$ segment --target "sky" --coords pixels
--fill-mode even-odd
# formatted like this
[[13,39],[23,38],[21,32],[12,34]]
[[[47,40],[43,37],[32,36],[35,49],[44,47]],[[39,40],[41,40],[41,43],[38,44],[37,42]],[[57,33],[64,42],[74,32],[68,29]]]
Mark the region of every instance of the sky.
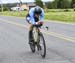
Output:
[[[0,0],[0,3],[10,3],[19,2],[19,0]],[[23,2],[34,2],[34,0],[20,0]],[[50,1],[54,1],[52,0],[41,0],[45,2]]]

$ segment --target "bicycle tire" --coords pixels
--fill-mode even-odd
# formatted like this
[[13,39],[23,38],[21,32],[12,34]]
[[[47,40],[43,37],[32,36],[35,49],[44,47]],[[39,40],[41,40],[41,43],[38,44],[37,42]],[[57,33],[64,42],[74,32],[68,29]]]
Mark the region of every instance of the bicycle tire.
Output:
[[42,48],[43,47],[44,49],[42,54],[42,52],[40,53],[43,58],[45,58],[46,54],[46,46],[44,37],[42,33],[40,31],[39,36],[41,41],[42,39],[43,43],[42,44],[43,46],[41,47],[40,41],[41,42],[40,40],[39,45],[40,45],[39,47],[40,51],[39,49],[40,52]]

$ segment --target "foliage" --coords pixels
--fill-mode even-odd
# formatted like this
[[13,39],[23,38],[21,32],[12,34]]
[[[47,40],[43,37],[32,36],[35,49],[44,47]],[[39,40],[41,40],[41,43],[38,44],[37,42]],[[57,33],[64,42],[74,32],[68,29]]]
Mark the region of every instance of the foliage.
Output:
[[71,5],[72,8],[75,8],[75,0],[72,0]]
[[[48,9],[52,8],[53,10],[53,8],[57,9],[58,8],[64,9],[71,8],[71,4],[72,0],[55,0],[52,2],[47,2],[46,4],[47,8],[50,8]],[[74,0],[74,1],[75,1],[75,0]]]
[[43,8],[43,4],[42,0],[35,0],[35,4]]

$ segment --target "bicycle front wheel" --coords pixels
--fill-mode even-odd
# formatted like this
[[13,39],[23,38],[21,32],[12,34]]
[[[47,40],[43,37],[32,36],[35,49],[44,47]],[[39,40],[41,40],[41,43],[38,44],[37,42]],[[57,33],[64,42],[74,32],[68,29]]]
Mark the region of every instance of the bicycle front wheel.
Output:
[[40,31],[39,36],[39,40],[40,38],[39,42],[39,46],[38,46],[40,53],[43,58],[45,58],[46,54],[46,46],[44,37],[42,33]]

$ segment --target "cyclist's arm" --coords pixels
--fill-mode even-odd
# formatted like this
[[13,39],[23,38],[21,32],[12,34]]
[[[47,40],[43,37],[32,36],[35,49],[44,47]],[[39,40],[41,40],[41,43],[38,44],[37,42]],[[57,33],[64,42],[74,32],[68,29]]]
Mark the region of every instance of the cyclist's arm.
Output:
[[40,21],[44,21],[44,10],[42,10],[42,12],[40,16]]
[[29,12],[31,19],[31,23],[34,25],[35,24],[34,15],[33,9],[32,8]]

